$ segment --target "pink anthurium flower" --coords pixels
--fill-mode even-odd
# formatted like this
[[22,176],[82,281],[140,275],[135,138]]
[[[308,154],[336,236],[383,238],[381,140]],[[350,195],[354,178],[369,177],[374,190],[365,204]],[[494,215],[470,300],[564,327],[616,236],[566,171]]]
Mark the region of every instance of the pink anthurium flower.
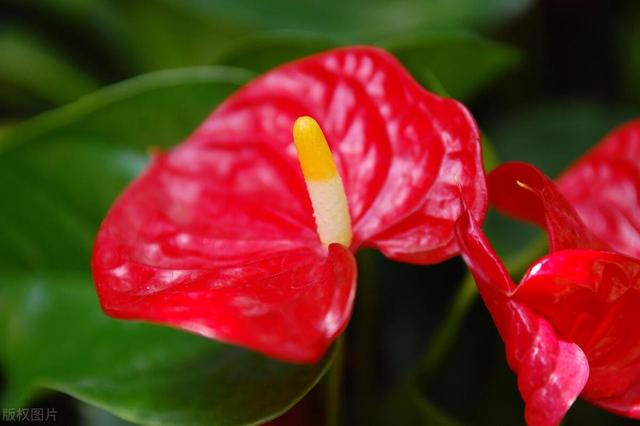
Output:
[[505,343],[509,364],[518,375],[518,385],[526,405],[525,416],[529,425],[557,425],[578,396],[600,407],[628,417],[640,419],[640,268],[640,226],[640,121],[634,121],[616,130],[564,174],[557,185],[535,168],[524,163],[510,163],[497,168],[488,178],[490,201],[499,209],[518,218],[530,221],[545,228],[549,236],[550,254],[535,262],[516,287],[472,216],[463,216],[456,227],[463,254],[475,278],[483,298]]
[[355,291],[356,269],[353,253],[362,246],[376,247],[392,259],[423,264],[438,262],[458,253],[453,226],[462,212],[459,187],[475,221],[482,221],[486,208],[486,194],[477,127],[467,110],[457,101],[439,98],[420,87],[393,57],[378,49],[359,47],[334,50],[283,66],[256,79],[220,105],[188,139],[167,153],[156,155],[148,168],[117,200],[103,222],[93,251],[93,273],[102,309],[110,316],[161,323],[241,346],[284,360],[296,362],[316,362],[349,320]]

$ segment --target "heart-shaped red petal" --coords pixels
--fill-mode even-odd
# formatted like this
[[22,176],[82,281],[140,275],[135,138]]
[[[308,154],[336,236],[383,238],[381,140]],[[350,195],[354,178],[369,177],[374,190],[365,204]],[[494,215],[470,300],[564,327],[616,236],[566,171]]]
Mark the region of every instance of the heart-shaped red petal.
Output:
[[[453,225],[461,211],[460,192],[476,219],[482,220],[487,205],[478,129],[466,109],[455,101],[439,98],[422,89],[392,56],[379,49],[360,47],[339,49],[294,62],[263,75],[222,103],[187,140],[166,154],[158,155],[143,175],[117,200],[101,226],[94,250],[93,270],[102,308],[112,316],[159,322],[250,348],[284,360],[304,362],[316,361],[346,324],[352,309],[356,270],[351,252],[361,245],[376,246],[393,258],[431,264],[457,253]],[[313,213],[292,140],[293,120],[302,115],[314,116],[324,131],[343,179],[353,224],[354,242],[351,248],[331,246],[328,253],[317,237]]]

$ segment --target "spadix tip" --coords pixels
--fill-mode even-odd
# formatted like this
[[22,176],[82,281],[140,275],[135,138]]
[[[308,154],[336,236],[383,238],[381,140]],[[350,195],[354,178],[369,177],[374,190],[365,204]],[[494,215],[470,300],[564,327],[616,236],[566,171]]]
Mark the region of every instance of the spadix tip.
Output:
[[294,141],[301,167],[306,180],[315,181],[329,180],[337,175],[337,170],[332,155],[325,137],[319,125],[316,120],[308,116],[302,116],[295,120],[293,127],[293,133]]

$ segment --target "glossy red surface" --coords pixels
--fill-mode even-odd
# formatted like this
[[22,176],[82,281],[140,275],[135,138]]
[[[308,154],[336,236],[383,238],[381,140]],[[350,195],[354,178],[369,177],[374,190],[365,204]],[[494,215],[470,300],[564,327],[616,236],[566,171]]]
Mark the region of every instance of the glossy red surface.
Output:
[[[256,79],[220,105],[188,139],[166,154],[157,155],[144,173],[118,198],[100,229],[93,256],[93,272],[102,307],[109,315],[167,324],[256,350],[287,361],[310,362],[317,360],[349,321],[355,291],[356,267],[352,253],[361,245],[376,247],[393,259],[418,263],[435,263],[458,253],[453,227],[462,210],[460,193],[476,220],[482,221],[486,208],[486,192],[477,127],[467,110],[457,102],[432,95],[419,86],[393,57],[378,49],[359,47],[338,49],[283,66]],[[291,131],[295,118],[308,114],[318,121],[327,137],[345,186],[353,225],[354,241],[350,248],[333,245],[327,255],[316,234],[312,209],[294,150]]]
[[[458,225],[458,238],[463,242],[461,249],[506,345],[509,364],[518,375],[519,388],[526,403],[526,417],[529,424],[556,425],[578,394],[595,405],[632,418],[640,418],[640,308],[640,260],[627,254],[634,254],[638,235],[633,223],[640,215],[638,170],[640,157],[634,156],[640,144],[640,122],[635,121],[613,133],[562,176],[560,188],[533,166],[523,163],[508,163],[497,168],[488,178],[490,201],[499,209],[512,216],[538,224],[546,230],[549,237],[550,254],[534,263],[518,285],[514,285],[501,262],[471,218],[461,219]],[[552,391],[536,392],[548,379],[568,392],[557,398]],[[617,171],[616,164],[626,165]]]
[[589,250],[562,250],[554,253],[536,262],[522,281],[514,296],[514,300],[532,308],[550,322],[561,337],[577,344],[587,356],[590,371],[589,378],[581,397],[608,410],[634,418],[640,418],[640,317],[640,261],[617,253]]
[[589,228],[583,223],[575,209],[559,190],[554,182],[533,166],[527,163],[511,162],[498,167],[488,176],[489,195],[491,204],[506,214],[538,225],[547,231],[551,251],[566,249],[583,248],[610,249],[608,245],[593,234]]
[[537,312],[512,297],[517,287],[477,224],[469,214],[459,220],[457,226],[457,235],[460,243],[462,255],[473,274],[482,298],[488,309],[506,346],[506,354],[509,365],[518,376],[518,387],[525,403],[525,418],[529,426],[546,426],[559,424],[565,414],[582,390],[589,376],[589,365],[581,348],[574,343],[559,336],[550,322]]
[[594,233],[618,252],[640,258],[640,120],[634,120],[623,125],[613,131],[600,143],[568,169],[558,180],[560,190],[577,210],[583,220]]

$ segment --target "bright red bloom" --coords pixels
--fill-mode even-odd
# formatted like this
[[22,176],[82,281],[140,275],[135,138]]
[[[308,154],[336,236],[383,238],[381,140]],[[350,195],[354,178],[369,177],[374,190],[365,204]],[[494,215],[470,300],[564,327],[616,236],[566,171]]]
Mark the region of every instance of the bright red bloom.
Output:
[[607,243],[616,251],[640,259],[640,120],[634,120],[618,128],[608,136],[597,146],[566,171],[557,181],[561,191],[576,209],[582,219],[599,238]]
[[[150,166],[117,200],[100,228],[93,255],[93,272],[102,308],[110,316],[162,323],[250,348],[284,360],[303,362],[316,361],[345,326],[350,316],[355,289],[356,267],[352,253],[361,246],[376,247],[393,259],[418,263],[436,263],[457,253],[453,227],[462,210],[459,198],[459,186],[475,220],[482,220],[487,205],[477,126],[466,109],[457,102],[432,95],[419,86],[392,56],[378,49],[360,47],[338,49],[283,66],[258,78],[223,103],[186,141],[167,153],[155,156]],[[353,242],[349,248],[335,243],[324,249],[318,238],[313,212],[292,139],[293,121],[306,114],[315,118],[323,128],[344,183],[353,229]]]
[[638,254],[640,203],[640,121],[635,121],[617,130],[566,172],[557,185],[532,166],[522,163],[506,164],[495,170],[488,178],[490,200],[500,209],[516,217],[533,222],[545,228],[549,236],[550,254],[534,263],[517,287],[471,217],[460,219],[457,228],[462,252],[474,275],[482,296],[491,313],[505,343],[510,366],[518,375],[519,388],[526,404],[525,417],[530,425],[556,425],[579,395],[597,406],[633,418],[640,418],[640,326],[640,260]]

